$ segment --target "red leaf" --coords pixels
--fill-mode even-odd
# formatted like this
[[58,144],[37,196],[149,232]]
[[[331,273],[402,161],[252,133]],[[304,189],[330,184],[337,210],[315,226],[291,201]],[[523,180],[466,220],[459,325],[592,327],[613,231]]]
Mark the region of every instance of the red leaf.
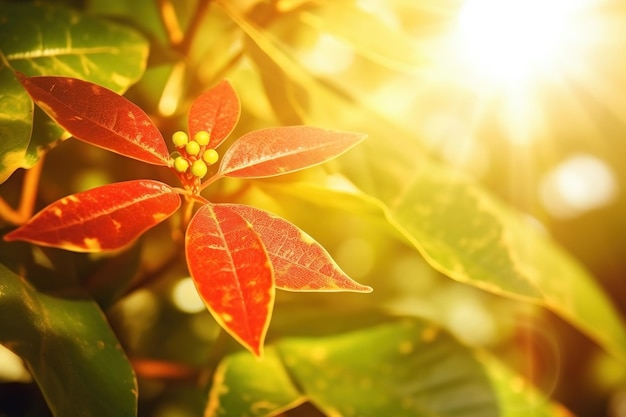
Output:
[[235,211],[250,223],[263,242],[268,253],[274,269],[276,284],[276,288],[293,291],[338,291],[371,292],[372,288],[358,283],[349,278],[338,266],[323,247],[310,236],[291,223],[271,213],[250,206],[229,204],[230,209]]
[[209,132],[210,138],[207,148],[217,148],[227,137],[232,132],[238,121],[240,114],[240,103],[237,94],[229,82],[225,80],[214,87],[206,91],[196,99],[195,99],[190,108],[188,118],[188,125],[190,137],[194,137],[197,132],[201,131],[205,131]]
[[244,346],[257,356],[261,356],[263,342],[268,328],[273,307],[275,291],[273,272],[265,247],[257,234],[241,216],[229,206],[208,203],[201,207],[193,217],[187,229],[185,250],[190,273],[196,284],[198,291],[212,315],[223,328]]
[[225,153],[219,170],[221,175],[232,177],[261,178],[279,175],[317,165],[335,157],[346,151],[365,138],[365,134],[349,132],[327,130],[308,126],[288,126],[263,129],[248,133],[239,138]]
[[170,187],[160,182],[151,180],[133,180],[103,186],[65,197],[49,205],[38,213],[25,224],[3,237],[7,241],[22,240],[41,245],[56,247],[79,252],[97,252],[122,248],[131,243],[145,231],[163,221],[177,210],[181,203],[180,198]]
[[18,73],[19,79],[35,103],[40,107],[58,124],[75,137],[91,144],[150,164],[167,166],[170,158],[167,146],[160,132],[148,116],[137,106],[119,94],[96,84],[75,78],[48,76],[27,77]]

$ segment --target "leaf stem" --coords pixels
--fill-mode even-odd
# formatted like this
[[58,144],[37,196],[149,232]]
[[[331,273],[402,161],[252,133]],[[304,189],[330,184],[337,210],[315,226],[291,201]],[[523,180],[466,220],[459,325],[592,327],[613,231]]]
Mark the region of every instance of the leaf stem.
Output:
[[221,172],[217,172],[207,179],[203,181],[199,188],[199,192],[203,191],[203,190],[216,181],[222,177]]
[[29,220],[33,213],[44,159],[43,155],[38,162],[30,169],[26,170],[22,185],[22,191],[18,208],[14,209],[0,197],[0,217],[13,225],[20,225]]

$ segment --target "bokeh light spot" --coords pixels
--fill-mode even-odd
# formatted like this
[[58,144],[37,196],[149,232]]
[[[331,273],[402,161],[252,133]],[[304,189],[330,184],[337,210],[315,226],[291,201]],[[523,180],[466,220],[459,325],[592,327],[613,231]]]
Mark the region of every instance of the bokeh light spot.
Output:
[[194,314],[204,310],[205,306],[197,291],[194,283],[191,277],[182,279],[176,283],[172,290],[171,299],[176,308],[186,313]]
[[540,185],[540,197],[544,207],[552,216],[559,218],[573,218],[581,215],[588,211],[600,208],[609,204],[616,198],[618,191],[617,181],[611,168],[603,161],[591,155],[577,154],[559,164],[545,176]]

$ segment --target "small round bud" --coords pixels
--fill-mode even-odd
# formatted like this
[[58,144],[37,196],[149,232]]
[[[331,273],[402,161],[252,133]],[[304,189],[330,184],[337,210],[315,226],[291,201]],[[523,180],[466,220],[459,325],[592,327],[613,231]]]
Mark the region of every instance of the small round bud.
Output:
[[197,156],[200,151],[200,145],[196,142],[195,141],[191,141],[186,144],[185,149],[186,153],[191,156]]
[[214,149],[209,149],[205,150],[202,156],[202,160],[208,164],[209,165],[211,165],[217,162],[219,158],[219,156],[218,152]]
[[200,146],[205,146],[209,143],[210,137],[209,133],[206,131],[200,131],[195,134],[194,139]]
[[188,160],[183,157],[180,156],[174,159],[174,167],[177,172],[182,173],[186,172],[189,168],[190,165]]
[[174,133],[172,137],[172,141],[176,147],[181,148],[186,146],[188,142],[188,134],[182,131],[178,131]]
[[207,173],[208,169],[206,164],[204,161],[200,160],[195,160],[197,161],[194,161],[191,167],[191,173],[195,176],[199,178],[203,178]]

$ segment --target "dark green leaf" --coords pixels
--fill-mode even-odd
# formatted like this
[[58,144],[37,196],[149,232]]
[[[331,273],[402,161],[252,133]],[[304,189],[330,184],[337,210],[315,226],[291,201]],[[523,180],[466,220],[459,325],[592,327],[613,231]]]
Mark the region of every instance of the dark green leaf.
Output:
[[0,8],[0,51],[4,58],[0,70],[0,86],[3,92],[9,92],[12,100],[4,100],[0,110],[0,131],[3,139],[0,146],[0,182],[4,181],[16,168],[32,166],[46,149],[61,138],[61,129],[49,123],[39,123],[45,128],[36,130],[30,140],[32,109],[18,81],[12,74],[12,70],[17,70],[29,76],[40,75],[57,75],[81,78],[109,88],[120,94],[140,78],[144,71],[148,53],[148,45],[145,39],[134,30],[106,20],[82,14],[65,8],[23,3],[1,3]]
[[58,417],[87,416],[136,416],[137,388],[133,370],[101,310],[95,302],[78,289],[41,293],[23,278],[0,263],[0,342],[24,359],[38,384],[53,414]]

